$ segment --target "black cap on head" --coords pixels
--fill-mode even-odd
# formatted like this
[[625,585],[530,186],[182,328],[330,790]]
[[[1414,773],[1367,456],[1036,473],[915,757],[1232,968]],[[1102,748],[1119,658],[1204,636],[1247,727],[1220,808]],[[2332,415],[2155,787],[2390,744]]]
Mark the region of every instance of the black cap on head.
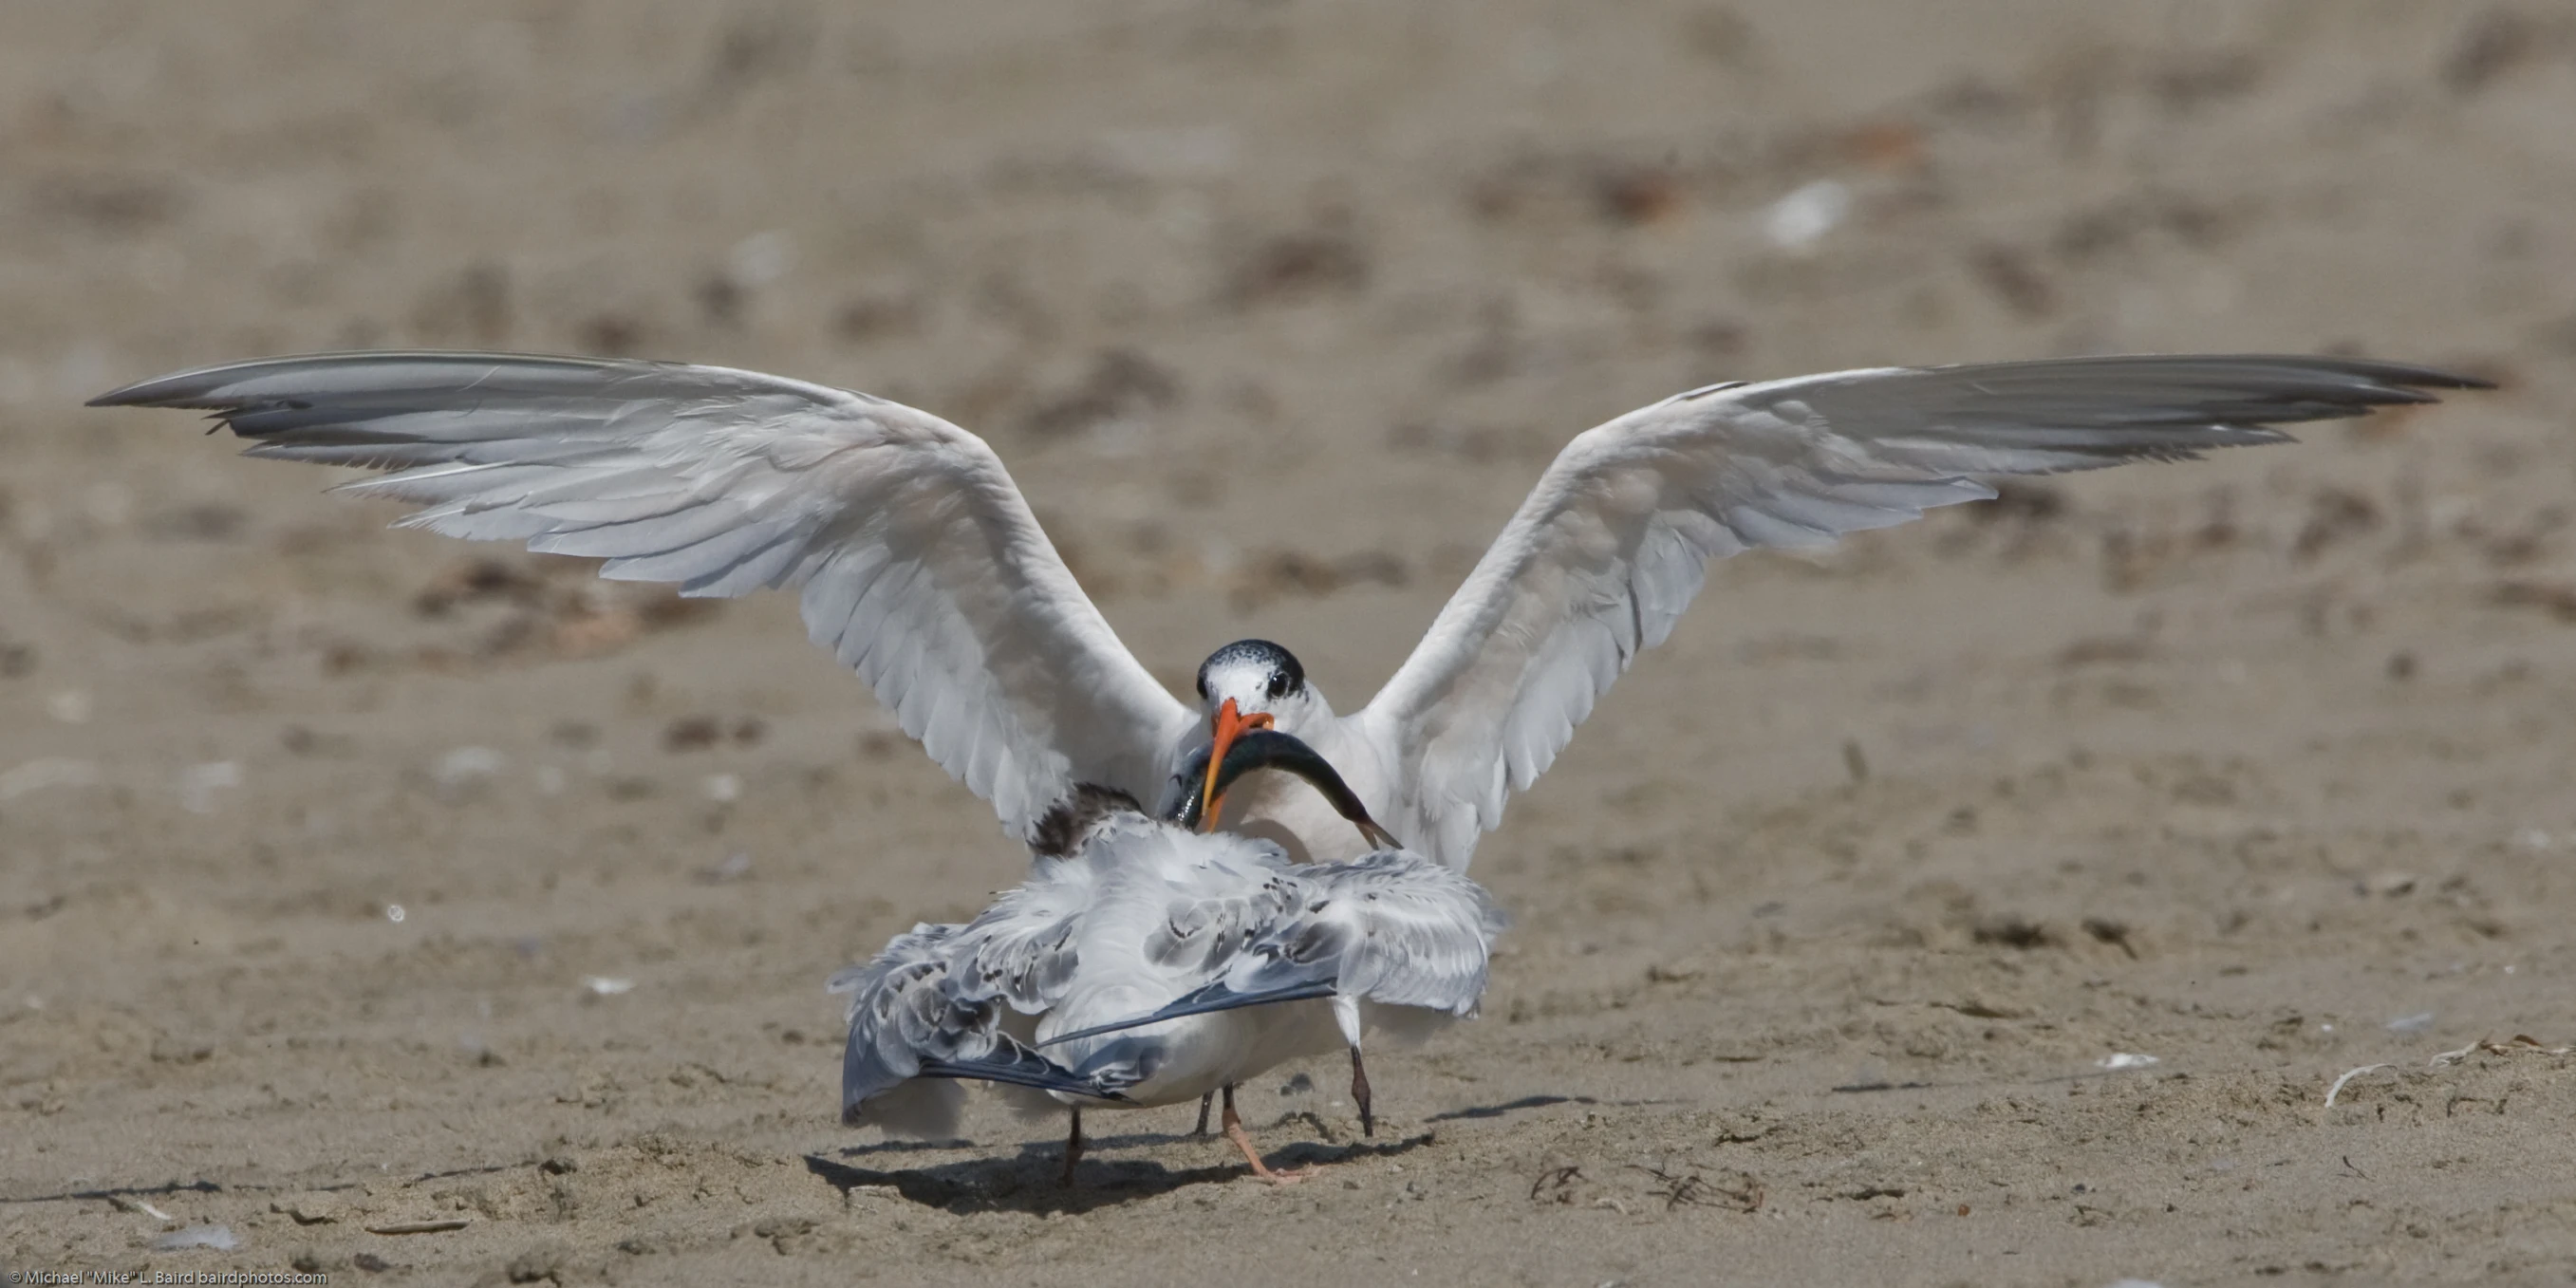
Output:
[[1246,638],[1229,644],[1211,654],[1198,669],[1196,685],[1199,696],[1204,700],[1209,696],[1208,678],[1211,671],[1221,667],[1260,667],[1270,675],[1267,697],[1274,699],[1302,690],[1306,683],[1302,665],[1287,649],[1270,641]]

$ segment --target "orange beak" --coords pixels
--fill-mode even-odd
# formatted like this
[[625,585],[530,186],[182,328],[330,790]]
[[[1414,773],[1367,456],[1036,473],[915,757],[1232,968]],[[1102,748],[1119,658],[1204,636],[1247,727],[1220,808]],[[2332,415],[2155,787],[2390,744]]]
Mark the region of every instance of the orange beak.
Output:
[[1240,714],[1234,699],[1225,700],[1213,719],[1213,740],[1206,776],[1202,786],[1203,830],[1211,832],[1217,829],[1223,796],[1215,791],[1218,770],[1228,749],[1246,731],[1273,728],[1273,717],[1266,712],[1247,716]]

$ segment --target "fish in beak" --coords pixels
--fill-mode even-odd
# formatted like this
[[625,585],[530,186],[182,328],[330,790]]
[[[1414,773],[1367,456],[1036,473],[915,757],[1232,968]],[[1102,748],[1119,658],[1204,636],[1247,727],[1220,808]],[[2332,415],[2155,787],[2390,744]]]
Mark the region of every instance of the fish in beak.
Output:
[[1220,803],[1227,788],[1246,774],[1264,769],[1292,773],[1319,791],[1340,815],[1351,821],[1371,844],[1382,849],[1401,849],[1400,842],[1377,823],[1332,765],[1305,742],[1264,725],[1240,729],[1228,741],[1223,756],[1212,755],[1201,791],[1184,797],[1170,821],[1187,828],[1213,832],[1216,824],[1216,803]]
[[1234,699],[1227,698],[1213,719],[1213,735],[1206,775],[1199,794],[1200,830],[1215,831],[1220,818],[1223,792],[1219,776],[1228,752],[1245,733],[1257,730],[1271,730],[1274,722],[1270,713],[1260,713],[1247,716],[1240,713]]

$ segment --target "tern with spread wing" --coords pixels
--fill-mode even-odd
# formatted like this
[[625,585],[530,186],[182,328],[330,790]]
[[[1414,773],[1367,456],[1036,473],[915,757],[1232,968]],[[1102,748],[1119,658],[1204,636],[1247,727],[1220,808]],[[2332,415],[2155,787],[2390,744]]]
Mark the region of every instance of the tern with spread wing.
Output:
[[[685,595],[730,596],[769,586],[797,591],[809,634],[867,682],[910,734],[1022,837],[1078,782],[1166,804],[1207,786],[1179,781],[1192,753],[1264,726],[1299,736],[1340,769],[1362,801],[1410,848],[1459,870],[1639,652],[1663,641],[1701,586],[1708,561],[1757,547],[1806,547],[1995,494],[1980,479],[2194,458],[2211,449],[2288,441],[2274,426],[2349,417],[2482,382],[2422,367],[2362,359],[2261,355],[2087,357],[1932,368],[1877,368],[1693,389],[1573,437],[1387,685],[1357,713],[1337,715],[1286,648],[1256,640],[1222,647],[1198,669],[1196,709],[1174,698],[1131,656],[1075,581],[989,445],[939,417],[868,395],[738,369],[497,354],[383,352],[285,357],[174,374],[112,391],[93,404],[208,409],[262,456],[384,470],[346,490],[422,504],[404,523],[459,537],[523,541],[530,550],[604,558],[603,576],[677,583]],[[1226,827],[1279,840],[1300,858],[1346,858],[1363,852],[1322,804],[1270,774],[1246,783],[1223,806]]]
[[[1371,1093],[1361,1052],[1364,1031],[1382,1027],[1412,1038],[1473,1011],[1484,990],[1492,942],[1505,921],[1484,888],[1433,860],[1390,845],[1354,861],[1296,864],[1272,841],[1192,830],[1196,795],[1169,822],[1152,818],[1125,792],[1082,783],[1042,817],[1033,833],[1033,874],[969,924],[915,926],[870,962],[835,976],[832,989],[850,994],[842,1118],[917,1138],[955,1135],[965,1080],[1041,1092],[1072,1109],[1064,1175],[1069,1182],[1080,1153],[1083,1107],[1147,1108],[1222,1093],[1225,1131],[1259,1178],[1284,1183],[1302,1174],[1272,1172],[1257,1153],[1234,1108],[1234,1086],[1287,1060],[1347,1047],[1363,1132],[1374,1134]],[[1254,770],[1280,770],[1313,786],[1375,846],[1387,841],[1330,766],[1290,735],[1255,730],[1236,740],[1202,780],[1217,794]]]

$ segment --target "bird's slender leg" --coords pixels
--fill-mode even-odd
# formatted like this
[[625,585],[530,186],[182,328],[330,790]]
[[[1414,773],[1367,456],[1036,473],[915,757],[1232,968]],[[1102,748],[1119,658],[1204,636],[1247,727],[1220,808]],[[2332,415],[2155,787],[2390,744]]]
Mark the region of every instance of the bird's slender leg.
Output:
[[1373,1137],[1374,1127],[1370,1086],[1364,1067],[1361,1050],[1358,1046],[1354,1045],[1349,1048],[1352,1069],[1351,1092],[1362,1122],[1364,1137]]
[[1215,1096],[1214,1091],[1203,1095],[1196,1126],[1193,1135],[1198,1138],[1205,1138],[1210,1135],[1209,1126],[1211,1109]]
[[1242,1124],[1234,1103],[1234,1086],[1228,1083],[1223,1089],[1222,1127],[1225,1133],[1247,1160],[1255,1177],[1270,1184],[1290,1184],[1305,1179],[1316,1171],[1312,1166],[1291,1171],[1275,1171],[1264,1164]]
[[1076,1166],[1082,1151],[1081,1109],[1076,1106],[1071,1108],[1071,1124],[1061,1180],[1062,1184],[1070,1188],[1074,1183]]

